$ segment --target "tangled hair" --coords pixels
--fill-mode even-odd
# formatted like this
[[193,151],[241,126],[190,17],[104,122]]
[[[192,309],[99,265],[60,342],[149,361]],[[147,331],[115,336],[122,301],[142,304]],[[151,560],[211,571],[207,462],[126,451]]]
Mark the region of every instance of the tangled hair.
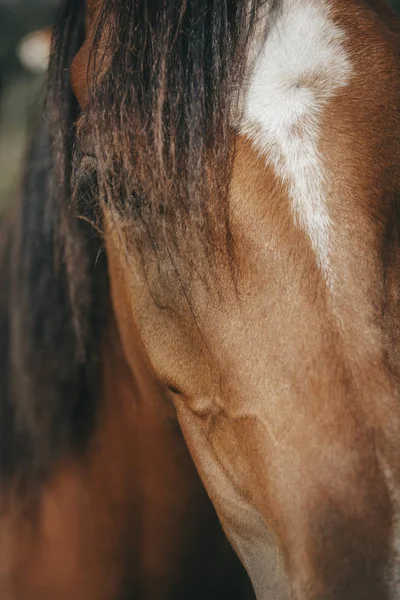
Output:
[[248,44],[260,0],[110,0],[103,3],[97,23],[89,68],[90,76],[89,105],[81,122],[83,130],[90,130],[97,157],[97,173],[101,199],[114,209],[126,224],[129,238],[137,244],[146,240],[154,250],[163,253],[166,247],[170,255],[190,268],[191,254],[183,251],[185,240],[196,238],[204,249],[229,241],[229,217],[227,199],[234,149],[234,132],[231,118],[238,113],[238,90],[244,79]]
[[[20,473],[22,482],[45,478],[53,463],[66,453],[86,448],[98,410],[99,341],[108,313],[107,265],[104,256],[98,260],[101,240],[88,222],[94,222],[106,204],[124,218],[134,239],[146,239],[156,251],[166,247],[171,254],[178,257],[188,231],[208,248],[217,240],[229,241],[229,218],[226,201],[232,164],[233,142],[232,116],[237,108],[239,86],[243,83],[248,44],[259,4],[264,0],[104,0],[98,20],[89,69],[91,80],[88,110],[81,116],[69,82],[69,68],[84,39],[85,8],[83,0],[64,0],[54,29],[46,102],[28,154],[19,210],[1,265],[0,279],[11,274],[0,298],[0,307],[5,318],[0,321],[8,351],[0,353],[0,478],[9,479]],[[82,164],[82,153],[76,141],[76,124],[79,119],[88,125],[96,147],[97,167],[93,173]]]

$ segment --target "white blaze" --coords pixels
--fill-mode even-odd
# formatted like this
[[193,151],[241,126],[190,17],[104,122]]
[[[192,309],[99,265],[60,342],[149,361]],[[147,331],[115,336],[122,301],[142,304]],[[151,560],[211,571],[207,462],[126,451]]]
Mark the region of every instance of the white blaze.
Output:
[[264,44],[256,58],[246,94],[241,131],[251,138],[257,148],[271,163],[276,173],[287,186],[296,224],[307,232],[316,256],[318,265],[331,285],[330,258],[330,218],[327,203],[327,179],[329,174],[319,149],[323,112],[327,104],[335,95],[337,91],[348,83],[352,70],[344,45],[345,33],[332,21],[329,3],[325,0],[283,0],[278,10],[267,14],[270,24]]

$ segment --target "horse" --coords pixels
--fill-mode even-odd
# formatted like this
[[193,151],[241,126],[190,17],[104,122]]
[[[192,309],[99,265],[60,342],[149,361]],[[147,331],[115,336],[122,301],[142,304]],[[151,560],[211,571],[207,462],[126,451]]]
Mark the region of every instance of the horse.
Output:
[[386,0],[69,0],[62,5],[54,33],[46,103],[28,154],[19,205],[3,235],[1,307],[1,490],[0,582],[5,600],[157,598],[249,598],[254,594],[226,541],[213,511],[249,578],[257,600],[393,600],[399,597],[400,407],[400,236],[400,88],[399,23]]
[[[249,579],[227,540],[190,457],[169,398],[143,359],[138,338],[138,363],[132,372],[125,355],[110,299],[107,264],[100,252],[99,238],[93,226],[80,221],[67,232],[67,206],[58,204],[68,169],[64,162],[71,151],[68,138],[78,113],[77,103],[70,92],[69,73],[64,71],[83,42],[85,3],[66,1],[60,11],[55,27],[46,106],[35,125],[18,202],[1,222],[0,255],[0,594],[1,600],[125,600],[255,598]],[[81,264],[87,262],[88,272],[83,273],[78,262],[76,272],[65,252],[74,244]],[[74,285],[81,301],[85,298],[87,313],[79,318],[71,294]],[[53,126],[63,129],[64,141],[57,147]]]

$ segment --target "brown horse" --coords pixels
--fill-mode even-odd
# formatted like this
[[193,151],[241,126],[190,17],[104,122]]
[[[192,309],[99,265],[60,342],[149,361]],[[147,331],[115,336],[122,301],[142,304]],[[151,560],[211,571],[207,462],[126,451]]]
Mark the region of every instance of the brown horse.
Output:
[[[0,479],[0,600],[51,600],[228,599],[255,598],[248,578],[224,534],[213,507],[196,472],[180,430],[173,405],[145,359],[139,337],[132,342],[138,362],[129,364],[121,343],[108,288],[108,270],[92,228],[79,223],[69,228],[57,202],[69,150],[68,134],[57,147],[56,129],[67,130],[77,117],[77,106],[70,92],[69,73],[65,72],[65,90],[58,80],[83,42],[84,3],[65,1],[55,29],[48,97],[44,113],[37,125],[25,170],[26,174],[19,202],[0,239]],[[66,258],[70,244],[76,244],[80,262],[90,265],[85,275]],[[88,300],[87,316],[81,318],[72,298],[75,284],[80,300]]]
[[251,594],[221,535],[179,436],[174,409],[197,469],[229,538],[249,575],[258,600],[394,600],[399,597],[400,405],[400,209],[400,79],[399,26],[385,0],[86,0],[68,1],[62,10],[54,38],[47,104],[29,157],[21,207],[2,261],[11,281],[4,299],[2,329],[9,342],[0,373],[3,396],[1,430],[3,501],[0,559],[0,582],[5,600],[81,598],[244,598]]

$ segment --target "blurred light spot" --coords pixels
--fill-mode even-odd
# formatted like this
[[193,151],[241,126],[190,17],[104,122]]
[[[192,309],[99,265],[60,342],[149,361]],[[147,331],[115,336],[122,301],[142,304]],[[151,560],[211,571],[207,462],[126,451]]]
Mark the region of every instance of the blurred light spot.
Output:
[[18,47],[18,55],[23,66],[27,69],[36,73],[44,73],[47,69],[49,61],[51,33],[47,30],[40,30],[32,33],[22,39]]

